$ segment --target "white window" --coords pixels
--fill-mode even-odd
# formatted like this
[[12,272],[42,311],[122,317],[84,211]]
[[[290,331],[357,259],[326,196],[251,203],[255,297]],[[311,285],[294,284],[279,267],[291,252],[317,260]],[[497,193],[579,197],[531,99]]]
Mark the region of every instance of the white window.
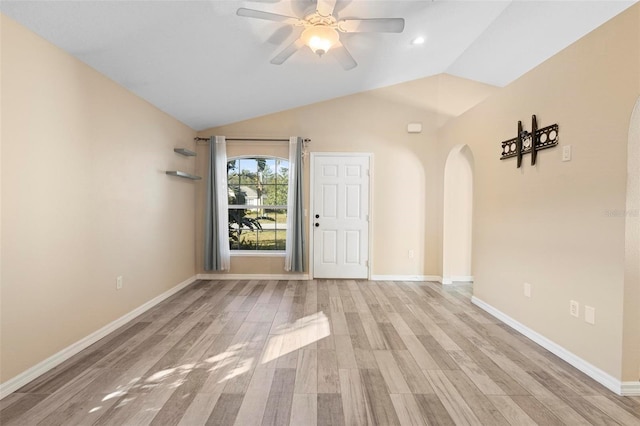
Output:
[[229,243],[232,253],[246,252],[284,252],[286,239],[288,182],[289,170],[289,162],[285,159],[274,157],[256,157],[237,157],[229,159],[227,164],[228,176],[229,232]]

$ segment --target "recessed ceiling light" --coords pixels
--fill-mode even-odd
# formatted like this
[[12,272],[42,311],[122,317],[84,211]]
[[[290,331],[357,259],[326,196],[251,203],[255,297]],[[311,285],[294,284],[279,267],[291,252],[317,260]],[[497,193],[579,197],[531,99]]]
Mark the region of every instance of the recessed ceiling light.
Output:
[[425,40],[425,38],[421,36],[414,38],[411,42],[412,45],[417,45],[424,44]]

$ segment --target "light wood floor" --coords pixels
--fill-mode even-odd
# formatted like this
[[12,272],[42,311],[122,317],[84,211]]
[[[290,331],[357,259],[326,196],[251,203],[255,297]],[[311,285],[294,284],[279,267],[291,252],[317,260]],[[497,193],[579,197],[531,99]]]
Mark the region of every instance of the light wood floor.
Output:
[[308,282],[284,281],[201,281],[191,286],[0,402],[0,422],[4,425],[302,425],[411,425],[432,424],[517,425],[640,424],[640,398],[619,397],[469,303],[469,286],[445,290],[437,283],[378,282],[321,280]]

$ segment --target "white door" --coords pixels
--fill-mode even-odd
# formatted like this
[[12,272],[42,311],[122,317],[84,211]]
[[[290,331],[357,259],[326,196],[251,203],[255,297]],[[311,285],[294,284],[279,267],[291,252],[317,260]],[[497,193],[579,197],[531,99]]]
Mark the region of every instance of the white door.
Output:
[[313,233],[313,274],[315,278],[341,278],[364,279],[368,278],[369,230],[369,179],[370,159],[369,155],[326,155],[318,154],[313,156],[313,204],[311,222]]

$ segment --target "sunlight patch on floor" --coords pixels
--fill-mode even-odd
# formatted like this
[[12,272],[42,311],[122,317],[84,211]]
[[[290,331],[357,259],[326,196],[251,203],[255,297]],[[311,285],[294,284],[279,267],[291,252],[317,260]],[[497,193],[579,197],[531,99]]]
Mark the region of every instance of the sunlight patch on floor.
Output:
[[270,337],[265,351],[261,361],[262,365],[280,357],[324,338],[330,335],[330,325],[327,316],[322,312],[318,312],[300,319],[290,324],[286,324],[281,326],[276,330],[276,334]]

